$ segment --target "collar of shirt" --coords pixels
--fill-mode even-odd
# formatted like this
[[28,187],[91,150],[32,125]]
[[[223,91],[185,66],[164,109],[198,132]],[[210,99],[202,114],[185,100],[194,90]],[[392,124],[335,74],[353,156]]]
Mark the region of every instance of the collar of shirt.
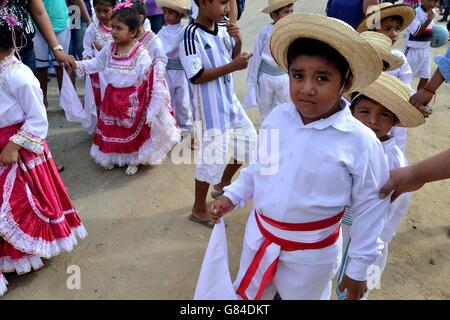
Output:
[[391,137],[391,138],[385,141],[381,142],[382,145],[384,150],[387,150],[395,146],[396,144],[396,142],[395,137]]
[[349,106],[349,102],[342,98],[339,104],[341,110],[337,112],[329,117],[321,119],[305,125],[302,120],[300,114],[293,103],[290,106],[287,111],[289,116],[297,123],[300,128],[309,129],[315,129],[322,130],[327,128],[331,126],[340,131],[347,132],[351,131],[353,127],[353,117],[350,110]]

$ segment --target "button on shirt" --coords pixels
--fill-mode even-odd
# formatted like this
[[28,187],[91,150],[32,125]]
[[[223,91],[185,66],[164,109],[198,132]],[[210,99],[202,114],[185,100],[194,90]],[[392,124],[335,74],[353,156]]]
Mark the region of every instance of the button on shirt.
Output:
[[[388,180],[389,174],[382,147],[375,134],[352,116],[346,102],[342,99],[340,111],[329,117],[305,125],[295,106],[291,103],[278,105],[268,117],[261,128],[259,139],[258,160],[240,172],[239,178],[225,189],[225,196],[229,197],[234,204],[244,206],[246,201],[252,198],[254,202],[254,207],[271,219],[289,223],[305,223],[331,218],[348,206],[352,212],[353,224],[351,231],[352,242],[349,249],[349,254],[352,259],[347,271],[348,276],[356,280],[367,280],[367,269],[380,254],[380,237],[390,200],[380,200],[378,193],[384,183]],[[333,230],[328,228],[311,241],[318,241],[331,234]],[[335,250],[332,257],[324,258],[329,262],[337,257],[339,250]]]

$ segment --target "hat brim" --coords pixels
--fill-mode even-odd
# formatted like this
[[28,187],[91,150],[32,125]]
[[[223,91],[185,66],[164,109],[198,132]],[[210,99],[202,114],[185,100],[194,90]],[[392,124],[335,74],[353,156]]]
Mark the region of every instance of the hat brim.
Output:
[[378,12],[374,12],[370,14],[363,18],[356,29],[360,33],[365,31],[377,29],[376,27],[377,23],[380,23],[383,19],[388,17],[399,16],[403,18],[403,23],[400,29],[400,32],[404,30],[411,24],[415,17],[415,12],[413,8],[408,5],[400,4],[396,4],[382,9]]
[[380,58],[384,61],[389,65],[388,68],[384,71],[391,71],[399,68],[404,64],[404,60],[402,58],[395,55],[389,50],[383,49],[378,49],[377,51],[380,56]]
[[369,42],[358,33],[348,24],[340,20],[316,14],[304,13],[290,15],[282,19],[276,23],[272,32],[270,40],[270,48],[272,55],[277,63],[284,71],[288,72],[288,65],[287,56],[288,50],[293,41],[300,38],[308,38],[317,40],[325,43],[337,50],[348,62],[353,78],[352,85],[347,92],[352,92],[357,91],[367,86],[377,79],[382,71],[383,64],[378,54]]
[[179,13],[185,15],[183,16],[188,16],[190,12],[190,9],[188,8],[181,7],[177,5],[170,1],[164,0],[156,0],[156,3],[158,7],[163,8],[163,7],[171,9]]
[[425,119],[422,115],[414,106],[409,103],[410,96],[408,87],[395,77],[384,73],[383,72],[376,81],[367,87],[358,92],[379,103],[396,115],[400,122],[395,125],[401,127],[416,127],[425,123]]
[[284,0],[268,6],[260,10],[261,13],[265,13],[270,14],[270,13],[286,6],[292,4],[293,4],[298,0]]

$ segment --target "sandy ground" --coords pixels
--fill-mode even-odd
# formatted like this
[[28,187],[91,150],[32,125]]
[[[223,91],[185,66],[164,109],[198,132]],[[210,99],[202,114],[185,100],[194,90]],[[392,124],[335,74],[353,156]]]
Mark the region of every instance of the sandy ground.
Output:
[[[126,177],[122,168],[106,172],[89,157],[90,137],[75,124],[67,123],[58,107],[55,79],[52,78],[51,107],[49,111],[50,130],[48,140],[55,159],[66,167],[62,177],[90,235],[73,252],[64,254],[47,261],[42,269],[23,276],[6,275],[10,282],[9,290],[3,299],[192,299],[199,271],[211,230],[187,220],[192,205],[194,168],[192,164],[175,165],[171,160],[158,167],[144,168],[134,177]],[[450,299],[450,180],[428,185],[413,195],[410,209],[390,247],[389,263],[382,279],[382,289],[374,292],[370,299]],[[409,131],[407,155],[411,163],[450,147],[450,137],[448,127],[450,120],[450,86],[443,85],[437,95],[434,114],[424,126]],[[251,204],[247,208],[239,210],[228,216],[228,236],[232,277],[237,273],[244,226]],[[266,1],[249,0],[243,17],[239,23],[245,40],[244,50],[251,50],[258,30],[269,21],[268,17],[256,11],[265,5]],[[323,13],[326,1],[299,0],[295,10]],[[66,272],[70,266],[79,266],[81,278],[81,289],[68,290],[66,283],[70,275]],[[242,99],[245,94],[245,71],[235,74],[237,95]],[[255,110],[249,110],[250,117],[257,125],[259,113]],[[432,51],[433,55],[443,54],[445,47]]]

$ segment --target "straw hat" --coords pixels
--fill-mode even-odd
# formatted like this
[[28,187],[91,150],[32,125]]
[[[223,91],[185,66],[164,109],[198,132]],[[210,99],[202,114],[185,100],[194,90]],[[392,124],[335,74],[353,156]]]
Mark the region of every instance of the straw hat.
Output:
[[156,0],[156,3],[158,7],[163,8],[163,7],[171,9],[180,13],[184,15],[188,15],[190,11],[190,7],[186,2],[186,0]]
[[284,71],[288,72],[288,66],[287,55],[289,46],[297,39],[302,38],[308,38],[317,40],[325,43],[337,50],[347,61],[351,70],[353,77],[353,81],[352,86],[348,92],[357,91],[365,87],[377,79],[382,71],[383,64],[379,56],[373,47],[358,33],[348,24],[340,20],[315,14],[305,13],[291,15],[282,19],[276,23],[272,32],[270,40],[270,48],[272,55],[277,63]]
[[263,13],[270,13],[286,6],[292,4],[293,4],[298,0],[268,0],[269,5],[266,8],[259,10]]
[[399,123],[395,126],[406,127],[416,127],[425,123],[425,119],[422,115],[414,106],[409,103],[410,95],[409,88],[401,81],[395,77],[385,73],[382,73],[378,79],[373,83],[358,92],[381,104],[395,114],[399,120]]
[[402,31],[408,27],[411,24],[415,17],[415,10],[411,6],[403,4],[393,5],[392,3],[384,2],[384,3],[369,6],[367,10],[366,17],[362,19],[357,28],[355,29],[359,32],[370,30],[374,30],[380,24],[382,19],[389,17],[395,16],[399,16],[403,18],[403,23],[400,27],[400,31]]
[[391,52],[392,42],[390,38],[381,33],[376,32],[372,31],[366,31],[361,33],[361,34],[375,49],[379,55],[381,59],[389,65],[385,71],[389,71],[394,70],[402,66],[404,62],[402,58],[395,55]]

